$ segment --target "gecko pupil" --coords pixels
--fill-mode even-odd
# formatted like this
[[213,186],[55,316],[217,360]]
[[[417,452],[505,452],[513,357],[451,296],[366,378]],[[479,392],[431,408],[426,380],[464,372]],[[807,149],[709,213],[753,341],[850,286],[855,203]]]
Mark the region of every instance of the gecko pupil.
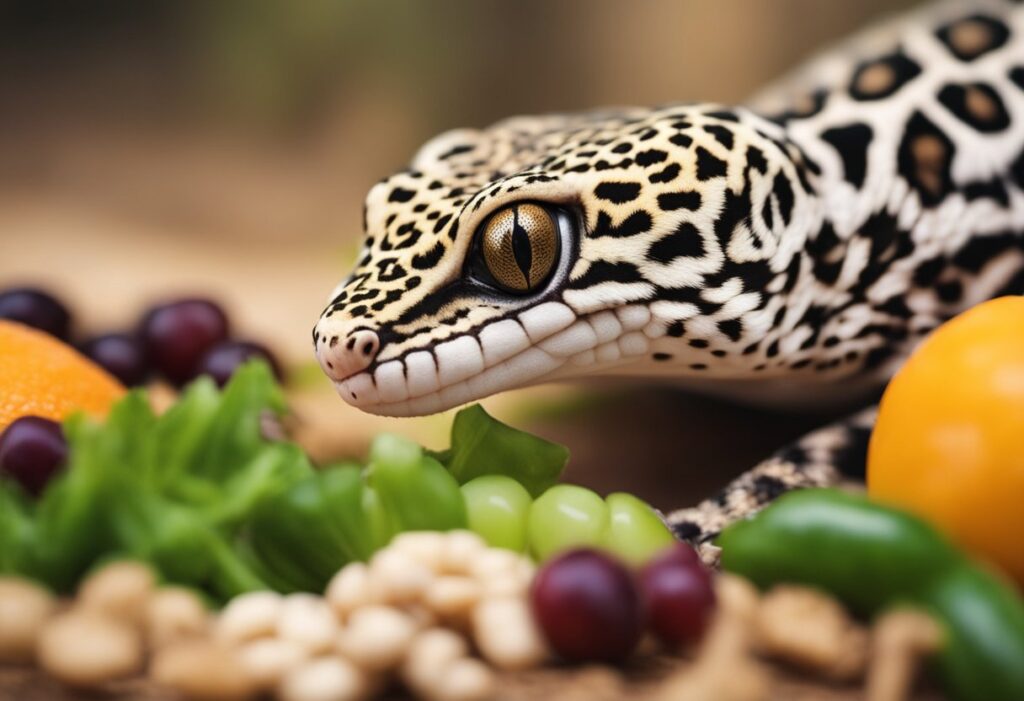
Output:
[[520,225],[518,217],[518,206],[514,211],[513,227],[512,234],[512,250],[517,266],[522,273],[525,281],[525,286],[529,288],[532,282],[530,278],[532,261],[532,249],[529,235],[525,229]]

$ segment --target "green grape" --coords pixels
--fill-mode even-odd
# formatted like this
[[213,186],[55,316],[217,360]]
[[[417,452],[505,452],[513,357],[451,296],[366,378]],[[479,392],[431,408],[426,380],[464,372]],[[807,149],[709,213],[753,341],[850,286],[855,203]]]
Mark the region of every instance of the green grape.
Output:
[[475,478],[460,487],[465,499],[470,529],[479,535],[491,546],[504,548],[523,553],[527,544],[527,520],[532,500],[527,490],[516,480],[502,475],[488,475]]
[[610,523],[604,543],[606,549],[613,553],[629,564],[636,566],[644,564],[654,555],[673,543],[675,539],[671,532],[654,510],[642,500],[630,494],[621,492],[609,495],[606,500],[610,516]]
[[370,451],[370,460],[371,468],[376,465],[387,465],[397,467],[410,467],[418,464],[422,455],[422,448],[413,441],[398,435],[385,433],[379,435],[373,440]]
[[531,508],[528,521],[528,537],[532,553],[539,560],[543,561],[555,554],[573,547],[602,547],[609,524],[609,509],[600,496],[588,489],[572,485],[556,485],[548,490],[537,499]]

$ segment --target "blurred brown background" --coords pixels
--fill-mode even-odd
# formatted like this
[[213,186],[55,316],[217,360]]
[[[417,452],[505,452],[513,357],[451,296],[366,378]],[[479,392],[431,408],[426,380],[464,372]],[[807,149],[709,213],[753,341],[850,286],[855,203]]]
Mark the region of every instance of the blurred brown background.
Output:
[[[125,327],[153,300],[196,291],[224,301],[244,333],[269,343],[304,378],[295,393],[299,416],[316,428],[325,452],[358,452],[371,431],[387,426],[442,446],[448,417],[394,423],[365,417],[346,407],[310,368],[309,331],[330,289],[344,275],[358,239],[362,195],[376,180],[402,165],[420,143],[438,131],[457,126],[481,126],[510,114],[693,100],[736,102],[812,53],[877,18],[913,4],[904,0],[631,0],[385,0],[271,0],[74,2],[5,0],[0,12],[0,286],[35,282],[67,299],[85,331]],[[824,417],[778,417],[682,397],[675,392],[603,390],[596,394],[544,390],[487,404],[500,415],[569,443],[574,452],[574,476],[603,489],[631,487],[666,508],[707,490]],[[664,490],[665,470],[679,476]]]

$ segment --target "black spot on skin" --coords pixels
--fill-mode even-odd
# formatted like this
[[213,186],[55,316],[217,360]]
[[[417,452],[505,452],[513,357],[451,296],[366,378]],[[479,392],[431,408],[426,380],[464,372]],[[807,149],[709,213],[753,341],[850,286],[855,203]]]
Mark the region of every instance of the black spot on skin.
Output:
[[994,179],[989,181],[981,181],[969,183],[962,188],[965,198],[970,201],[986,198],[992,199],[1004,207],[1009,207],[1009,194],[1005,186],[1001,180]]
[[[366,314],[368,310],[366,305],[357,305],[349,310],[349,314],[354,317],[362,316]],[[354,339],[349,342],[354,344]],[[349,346],[350,351],[352,346]]]
[[473,151],[475,147],[470,144],[455,145],[450,149],[439,156],[439,160],[446,160],[455,156]]
[[612,202],[616,204],[621,204],[632,201],[638,197],[642,186],[638,183],[632,182],[602,182],[594,189],[594,194],[600,199]]
[[1019,238],[1011,232],[994,235],[977,236],[970,239],[953,257],[952,262],[956,267],[976,275],[989,263],[995,258],[1010,250],[1020,246]]
[[666,334],[670,337],[678,338],[684,336],[685,328],[683,322],[679,321],[674,321],[666,328]]
[[802,369],[810,365],[812,361],[806,358],[792,364],[790,368],[797,370]]
[[633,146],[630,142],[623,142],[616,145],[612,150],[614,153],[621,154],[627,153],[632,150]]
[[[859,65],[854,74],[850,84],[849,92],[855,100],[866,101],[883,99],[892,95],[921,73],[921,67],[903,53],[895,53],[875,60],[865,62]],[[883,89],[867,91],[863,90],[864,79],[868,71],[887,70],[891,73],[891,79]]]
[[858,189],[863,186],[867,168],[867,150],[873,135],[873,130],[867,124],[856,123],[847,126],[828,129],[822,133],[821,138],[833,147],[841,158],[843,169],[844,178]]
[[652,223],[650,215],[646,212],[641,210],[630,214],[618,227],[612,224],[610,215],[603,211],[599,212],[597,222],[590,237],[627,237],[646,232],[651,229]]
[[719,349],[715,349],[711,351],[711,355],[717,358],[721,358],[726,357],[727,353],[725,350]]
[[947,136],[920,112],[915,112],[908,121],[898,151],[898,171],[918,193],[924,206],[932,207],[942,202],[953,189],[950,167],[956,148]]
[[[991,86],[981,83],[975,83],[966,85],[950,84],[943,87],[938,94],[939,101],[960,120],[982,133],[998,132],[1007,128],[1010,123],[1010,117],[1001,98]],[[982,113],[971,109],[971,97],[984,109]]]
[[953,280],[947,282],[941,283],[935,287],[936,294],[942,302],[950,304],[958,302],[961,300],[963,293],[963,284],[958,280]]
[[694,338],[689,341],[689,345],[694,348],[701,349],[707,348],[709,346],[709,342],[705,339]]
[[664,211],[672,211],[680,209],[687,209],[693,211],[699,209],[701,205],[701,194],[697,191],[679,191],[681,192],[662,193],[657,199],[659,207]]
[[[1009,30],[1003,23],[991,17],[980,14],[975,14],[943,26],[936,33],[937,38],[943,43],[952,54],[962,61],[970,62],[989,52],[1002,47],[1007,41],[1009,37]],[[976,46],[966,47],[959,45],[956,40],[956,33],[963,30],[967,24],[975,25],[983,31],[988,31],[987,39]]]
[[781,216],[785,224],[789,223],[791,219],[794,205],[794,194],[789,181],[785,174],[780,170],[776,175],[773,182],[773,192],[778,202]]
[[604,261],[595,261],[580,278],[572,281],[572,286],[578,289],[586,288],[604,282],[610,281],[623,283],[641,282],[645,280],[636,266],[630,263],[622,262],[611,263]]
[[777,339],[770,344],[766,350],[766,357],[772,358],[778,355],[779,351],[779,343]]
[[452,215],[450,214],[446,214],[438,218],[436,222],[435,222],[432,230],[434,234],[440,233],[451,219]]
[[740,338],[742,334],[742,322],[737,319],[731,319],[727,320],[722,320],[717,323],[718,330],[732,341],[737,342]]
[[893,357],[895,350],[888,346],[882,346],[871,349],[867,354],[864,361],[864,368],[868,370],[872,370],[877,368]]
[[702,540],[703,532],[699,525],[690,521],[682,521],[677,523],[671,524],[671,528],[675,536],[680,540],[693,544],[698,544]]
[[697,162],[697,179],[703,181],[716,177],[725,176],[727,171],[726,162],[716,157],[702,147],[696,148]]
[[710,134],[721,144],[726,148],[732,150],[734,143],[734,136],[731,130],[721,125],[704,125],[703,130]]
[[419,270],[426,270],[434,268],[440,260],[444,253],[445,249],[444,245],[438,241],[430,250],[423,254],[414,255],[411,263],[413,268]]
[[416,192],[412,190],[405,189],[400,187],[395,187],[390,193],[388,199],[389,202],[397,202],[402,203],[410,201],[415,196]]
[[876,309],[891,316],[904,319],[909,319],[913,316],[913,312],[907,304],[905,298],[901,295],[895,295],[884,302],[875,306]]
[[653,184],[658,183],[665,183],[670,182],[678,176],[681,170],[680,164],[672,163],[659,172],[652,174],[648,177],[649,182]]
[[913,274],[913,282],[915,286],[924,288],[931,287],[936,281],[947,263],[944,257],[938,256],[924,261],[918,265]]
[[775,453],[775,457],[781,460],[797,466],[806,465],[809,461],[809,457],[805,449],[797,443],[793,443]]
[[672,354],[661,352],[657,352],[652,355],[652,358],[656,361],[662,362],[667,361],[672,359]]
[[779,496],[787,491],[787,485],[779,479],[769,475],[759,475],[753,481],[752,485],[754,493],[760,503],[764,503],[771,502]]
[[707,369],[707,365],[702,363],[694,363],[689,366],[691,369],[696,370],[703,370]]
[[740,121],[737,115],[731,111],[721,110],[715,111],[707,112],[705,116],[711,118],[729,122],[738,122]]
[[665,161],[668,155],[665,151],[652,149],[636,153],[635,160],[636,164],[644,167]]
[[1024,67],[1018,66],[1011,69],[1008,74],[1011,81],[1020,88],[1024,90]]
[[767,162],[762,151],[758,148],[754,146],[749,146],[746,155],[746,160],[749,166],[762,174],[767,174]]
[[687,148],[692,145],[693,139],[689,135],[683,134],[674,134],[669,139],[670,143],[680,147]]
[[678,257],[699,257],[706,253],[700,233],[692,224],[687,222],[680,225],[675,232],[653,243],[647,253],[649,258],[666,265]]
[[847,427],[846,432],[846,440],[844,445],[833,453],[833,463],[840,472],[849,477],[863,480],[866,475],[866,467],[869,442],[871,430],[863,427]]

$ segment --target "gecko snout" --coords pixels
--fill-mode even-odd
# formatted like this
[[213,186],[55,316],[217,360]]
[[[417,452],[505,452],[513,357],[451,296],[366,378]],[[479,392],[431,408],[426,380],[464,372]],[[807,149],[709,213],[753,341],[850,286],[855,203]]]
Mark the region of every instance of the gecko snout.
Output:
[[343,380],[366,369],[374,360],[380,348],[379,335],[371,329],[362,328],[340,333],[321,333],[316,346],[316,354],[322,369],[328,377],[335,381]]

